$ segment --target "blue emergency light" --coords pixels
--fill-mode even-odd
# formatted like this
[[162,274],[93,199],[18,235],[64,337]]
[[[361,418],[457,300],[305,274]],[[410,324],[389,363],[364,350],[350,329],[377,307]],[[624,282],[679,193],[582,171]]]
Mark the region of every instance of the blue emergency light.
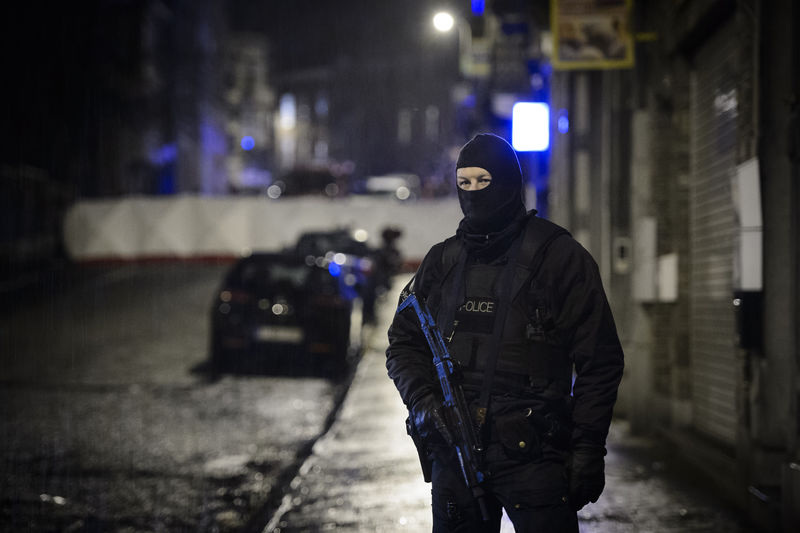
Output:
[[484,14],[485,8],[485,0],[471,0],[471,10],[473,15],[480,16]]
[[548,150],[550,143],[550,114],[549,105],[543,102],[517,102],[512,109],[512,144],[515,150],[522,152],[532,151],[539,152]]
[[252,150],[255,146],[255,141],[253,137],[251,136],[244,136],[241,140],[240,144],[243,150],[248,151]]
[[341,273],[342,270],[340,265],[337,264],[333,262],[331,262],[328,266],[328,270],[330,274],[334,277],[338,277]]

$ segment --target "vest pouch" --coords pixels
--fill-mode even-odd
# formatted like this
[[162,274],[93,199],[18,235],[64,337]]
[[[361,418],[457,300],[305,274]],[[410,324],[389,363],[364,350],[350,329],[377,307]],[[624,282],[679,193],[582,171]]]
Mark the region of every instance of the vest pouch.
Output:
[[562,344],[562,340],[558,334],[553,313],[553,307],[552,303],[553,299],[551,295],[552,289],[549,287],[541,287],[534,280],[533,285],[525,294],[524,303],[524,311],[528,321],[525,327],[524,335],[530,341],[549,344],[558,345]]
[[525,409],[498,416],[495,421],[495,428],[497,436],[509,458],[518,460],[529,461],[537,459],[542,455],[541,442],[534,426],[529,418],[533,412],[529,409]]
[[[542,342],[529,341],[528,348],[531,354],[527,362],[527,372],[533,382],[558,381],[570,384],[572,375],[572,363],[567,352],[560,346]],[[566,392],[568,395],[568,388]]]
[[564,451],[569,449],[571,444],[572,429],[570,424],[566,418],[554,412],[550,412],[544,415],[533,413],[530,418],[530,422],[543,442],[559,450]]

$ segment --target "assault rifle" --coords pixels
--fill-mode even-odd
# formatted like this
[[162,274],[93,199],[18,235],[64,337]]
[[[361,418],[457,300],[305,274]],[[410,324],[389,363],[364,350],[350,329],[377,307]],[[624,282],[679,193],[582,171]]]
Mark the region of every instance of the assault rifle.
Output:
[[478,454],[482,452],[462,389],[459,383],[459,364],[451,358],[441,334],[425,302],[418,301],[414,292],[403,292],[401,302],[396,311],[398,313],[409,307],[414,309],[418,317],[421,329],[425,336],[433,355],[433,363],[436,370],[443,395],[443,412],[446,426],[439,429],[448,444],[456,453],[465,483],[480,507],[481,514],[484,520],[489,520],[482,484],[485,477],[479,466]]

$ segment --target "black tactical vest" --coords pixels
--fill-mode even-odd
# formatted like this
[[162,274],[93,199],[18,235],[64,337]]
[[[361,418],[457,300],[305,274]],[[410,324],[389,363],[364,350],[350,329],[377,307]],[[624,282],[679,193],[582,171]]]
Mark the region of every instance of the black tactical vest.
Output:
[[[567,233],[564,229],[538,217],[531,216],[527,224],[520,250],[514,268],[514,278],[511,304],[506,317],[497,363],[493,389],[510,392],[531,387],[545,386],[557,379],[569,391],[572,367],[568,354],[559,340],[551,311],[552,305],[550,291],[536,280],[536,272],[543,259],[547,246],[558,236]],[[448,295],[463,294],[464,298],[456,307],[453,325],[444,333],[450,353],[461,364],[465,388],[478,389],[482,386],[484,371],[491,356],[491,336],[496,325],[496,317],[502,296],[500,286],[501,275],[508,259],[504,256],[489,264],[467,263],[461,280],[456,279],[458,268],[453,268],[461,253],[461,243],[456,237],[445,242],[442,260],[445,277],[439,288]],[[447,317],[441,316],[444,310],[441,305],[437,310],[437,323],[446,328]],[[430,300],[440,302],[443,295],[432,295]],[[463,291],[458,288],[457,283],[463,283]]]

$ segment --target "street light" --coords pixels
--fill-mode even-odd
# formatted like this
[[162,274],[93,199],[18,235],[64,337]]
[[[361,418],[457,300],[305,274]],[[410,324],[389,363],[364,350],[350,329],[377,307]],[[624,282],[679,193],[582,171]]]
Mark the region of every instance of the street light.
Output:
[[432,21],[434,26],[436,30],[444,33],[448,32],[452,29],[455,24],[455,20],[453,16],[449,13],[445,12],[437,12],[433,17]]
[[466,21],[459,17],[458,19],[453,15],[445,11],[440,11],[433,16],[432,21],[434,28],[441,33],[448,33],[455,27],[458,32],[459,62],[459,69],[462,75],[469,77],[473,75],[472,46],[472,38],[470,26]]

